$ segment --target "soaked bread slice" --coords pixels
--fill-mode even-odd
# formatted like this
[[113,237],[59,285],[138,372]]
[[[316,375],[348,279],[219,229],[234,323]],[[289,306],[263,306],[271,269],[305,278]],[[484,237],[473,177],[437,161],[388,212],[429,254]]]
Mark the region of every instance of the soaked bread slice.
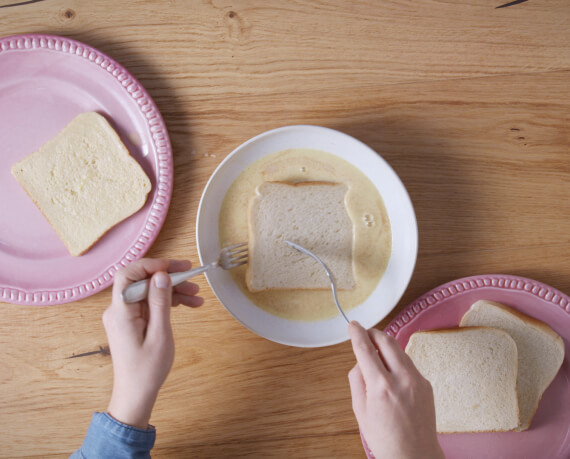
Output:
[[93,112],[78,115],[56,136],[43,145],[38,151],[26,157],[12,167],[12,173],[57,233],[71,254],[77,256],[83,254],[99,240],[109,229],[136,212],[143,206],[151,189],[151,182],[138,163],[131,155],[115,131],[103,116]]
[[330,283],[322,267],[313,259],[288,246],[284,240],[289,240],[302,246],[314,253],[325,263],[331,272],[339,289],[352,289],[355,285],[352,263],[353,239],[353,225],[345,207],[346,185],[326,182],[302,182],[298,183],[266,182],[258,187],[257,194],[250,202],[248,219],[249,229],[249,259],[246,274],[246,283],[250,291],[261,291],[271,289],[330,289]]
[[516,343],[518,351],[518,367],[517,388],[521,419],[521,423],[517,430],[524,430],[528,429],[544,392],[550,384],[561,367],[564,357],[564,344],[562,338],[557,334],[546,324],[506,306],[495,302],[484,300],[479,300],[465,313],[459,325],[463,327],[480,326],[495,327],[508,333]]
[[516,389],[517,371],[517,347],[510,335],[501,330],[484,327],[470,327],[417,332],[411,335],[406,351],[422,375],[429,380],[433,388],[435,401],[437,432],[442,433],[500,431],[514,430],[519,424],[519,412]]

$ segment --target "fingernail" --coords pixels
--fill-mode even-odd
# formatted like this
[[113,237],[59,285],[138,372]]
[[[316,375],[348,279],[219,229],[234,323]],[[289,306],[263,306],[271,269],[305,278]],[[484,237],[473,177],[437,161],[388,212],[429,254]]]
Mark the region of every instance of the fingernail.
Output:
[[160,272],[154,275],[154,282],[156,287],[160,289],[165,289],[170,287],[170,278],[167,274],[163,272]]
[[357,327],[361,328],[362,329],[363,329],[362,325],[357,321],[356,320],[352,320],[350,323]]

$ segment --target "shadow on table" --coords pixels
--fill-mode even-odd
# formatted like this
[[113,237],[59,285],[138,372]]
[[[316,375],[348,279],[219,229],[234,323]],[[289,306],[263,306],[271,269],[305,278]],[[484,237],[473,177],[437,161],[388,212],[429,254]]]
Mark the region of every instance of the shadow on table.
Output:
[[[356,363],[349,343],[314,349],[293,348],[250,336],[250,332],[220,322],[220,333],[224,338],[215,352],[197,351],[204,359],[179,367],[177,373],[166,385],[178,386],[179,382],[185,380],[189,388],[180,400],[180,407],[175,418],[169,422],[173,438],[171,442],[163,439],[153,451],[153,457],[175,458],[294,457],[356,457],[362,450],[356,421],[352,413],[347,373]],[[206,364],[206,354],[210,354],[216,366]],[[207,383],[207,393],[199,389],[200,383]],[[192,381],[192,375],[202,374],[199,381]],[[209,374],[204,374],[204,368],[210,368]]]
[[[419,250],[414,274],[406,291],[398,305],[378,327],[384,327],[405,306],[421,295],[443,283],[462,277],[480,274],[499,273],[520,275],[547,282],[558,277],[555,266],[544,268],[544,262],[533,268],[528,266],[528,259],[517,263],[516,250],[510,255],[505,255],[504,249],[516,248],[517,244],[509,231],[518,219],[511,209],[520,202],[520,195],[512,194],[507,186],[501,186],[502,173],[497,164],[489,166],[488,158],[497,154],[497,145],[503,140],[497,132],[481,135],[478,119],[455,119],[445,108],[433,116],[418,117],[417,108],[404,107],[407,116],[390,117],[380,113],[359,118],[358,114],[351,122],[333,124],[329,126],[361,140],[381,155],[395,171],[403,182],[412,200],[416,214],[419,234]],[[517,154],[516,146],[511,147],[502,143],[502,148],[513,148],[503,153],[503,157]],[[507,220],[507,215],[514,217],[515,222]]]
[[411,198],[416,215],[419,235],[419,250],[415,271],[407,290],[399,304],[388,318],[381,323],[386,325],[396,312],[420,295],[442,283],[458,277],[449,271],[449,266],[436,267],[426,264],[429,256],[453,253],[472,249],[480,238],[479,234],[482,229],[474,218],[473,197],[478,187],[475,174],[470,168],[471,152],[462,150],[462,145],[440,126],[428,119],[421,123],[402,119],[391,119],[378,115],[378,119],[330,126],[356,138],[367,144],[386,160],[403,182]]

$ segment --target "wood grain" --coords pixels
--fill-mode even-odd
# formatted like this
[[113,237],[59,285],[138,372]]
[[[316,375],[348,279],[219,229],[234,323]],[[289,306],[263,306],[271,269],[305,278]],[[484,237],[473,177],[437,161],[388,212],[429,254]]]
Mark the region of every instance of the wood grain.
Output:
[[[567,45],[570,37],[568,6],[566,0],[549,0],[500,9],[501,0],[470,2],[434,0],[351,1],[286,1],[125,1],[118,7],[110,7],[107,2],[91,2],[51,0],[30,5],[4,9],[0,15],[0,25],[3,35],[26,32],[48,32],[77,38],[101,49],[124,64],[142,80],[155,78],[158,72],[179,93],[197,100],[234,94],[269,94],[321,88],[334,89],[393,83],[549,71],[568,68],[570,61]],[[165,85],[148,84],[149,89],[165,90]]]
[[[0,9],[1,35],[34,32],[60,34],[87,42],[123,63],[151,93],[166,121],[174,148],[175,184],[169,216],[148,256],[196,259],[195,226],[197,204],[208,177],[229,152],[254,135],[279,126],[304,123],[328,126],[355,136],[379,152],[399,174],[411,195],[419,221],[420,247],[416,269],[408,290],[391,316],[422,293],[442,283],[468,275],[491,273],[519,274],[544,282],[570,294],[570,185],[569,114],[570,52],[569,2],[562,1],[529,2],[495,11],[501,1],[464,2],[438,1],[242,1],[226,2],[154,1],[94,2],[53,0]],[[159,430],[154,457],[265,457],[332,458],[363,457],[346,378],[354,360],[348,343],[313,350],[285,347],[259,338],[236,322],[215,299],[204,278],[197,278],[207,305],[197,310],[175,309],[173,319],[177,350],[175,365],[159,397],[152,420]],[[104,410],[111,391],[111,357],[99,354],[67,359],[107,344],[100,317],[110,300],[109,290],[82,301],[57,307],[37,308],[1,304],[0,415],[1,457],[66,457],[81,444],[93,410]]]

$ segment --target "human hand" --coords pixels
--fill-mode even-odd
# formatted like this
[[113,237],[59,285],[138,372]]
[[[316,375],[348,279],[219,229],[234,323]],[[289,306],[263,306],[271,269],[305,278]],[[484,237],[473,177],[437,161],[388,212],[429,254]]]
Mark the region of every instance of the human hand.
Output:
[[[166,272],[184,271],[191,268],[191,263],[187,261],[156,259],[141,259],[118,271],[115,276],[112,295],[112,303],[103,314],[103,322],[107,335],[113,363],[114,381],[111,399],[107,410],[110,415],[122,423],[147,430],[152,409],[160,388],[170,371],[174,358],[174,342],[170,319],[170,307],[182,304],[192,307],[199,307],[203,302],[203,298],[195,296],[200,288],[196,284],[185,282],[172,289],[170,279]],[[150,281],[148,299],[139,303],[125,304],[121,298],[121,292],[131,283],[151,277]]]
[[376,459],[386,458],[413,459],[438,459],[445,458],[438,442],[436,432],[434,396],[431,385],[418,371],[409,357],[400,347],[395,339],[377,329],[365,330],[359,323],[352,321],[348,327],[357,364],[348,374],[352,398],[352,406],[362,434]]

